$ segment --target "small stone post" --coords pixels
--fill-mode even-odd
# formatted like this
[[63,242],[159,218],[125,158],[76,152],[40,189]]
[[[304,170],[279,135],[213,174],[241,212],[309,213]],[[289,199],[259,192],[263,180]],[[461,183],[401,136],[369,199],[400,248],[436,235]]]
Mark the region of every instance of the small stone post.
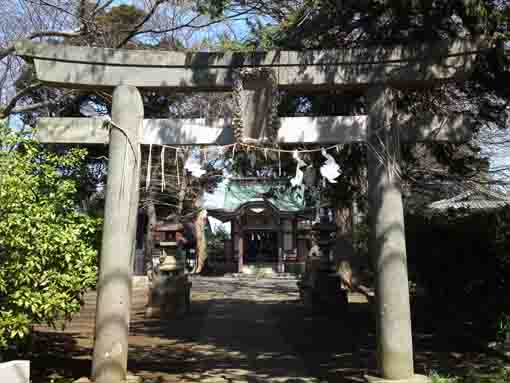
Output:
[[112,115],[113,125],[110,130],[108,174],[106,189],[105,211],[98,288],[95,328],[95,338],[92,371],[92,377],[96,383],[118,383],[126,381],[128,342],[129,318],[131,292],[131,281],[130,258],[134,247],[138,200],[139,163],[140,159],[138,138],[143,118],[143,103],[137,88],[121,85],[116,88],[113,94]]
[[282,272],[281,269],[283,265],[283,257],[284,241],[284,237],[283,232],[284,222],[281,220],[279,220],[278,227],[278,229],[276,233],[277,241],[277,267],[276,272],[278,273]]
[[238,273],[242,273],[244,264],[243,260],[244,252],[244,245],[243,232],[240,226],[238,226],[238,231],[239,229],[238,236]]
[[418,376],[414,375],[411,320],[406,255],[405,232],[402,197],[398,164],[400,151],[397,127],[394,121],[396,116],[394,94],[392,90],[383,86],[376,86],[368,91],[369,114],[368,119],[368,194],[370,206],[371,246],[371,254],[376,274],[376,306],[379,378],[366,377],[369,381],[402,380],[415,381]]

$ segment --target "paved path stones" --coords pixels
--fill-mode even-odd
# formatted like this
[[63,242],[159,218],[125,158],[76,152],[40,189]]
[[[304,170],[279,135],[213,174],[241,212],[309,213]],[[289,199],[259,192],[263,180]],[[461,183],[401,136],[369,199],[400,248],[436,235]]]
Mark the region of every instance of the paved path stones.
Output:
[[[307,313],[301,305],[295,279],[261,279],[231,276],[227,277],[193,277],[191,313],[183,318],[164,321],[144,318],[144,306],[147,298],[146,285],[141,280],[134,284],[130,326],[128,370],[150,382],[188,383],[195,382],[262,382],[317,383],[339,381],[353,383],[363,381],[363,373],[375,373],[375,337],[366,330],[373,325],[370,313],[365,305],[354,303],[354,307],[363,308],[363,313],[352,312],[344,317],[334,318]],[[95,305],[95,294],[90,293],[85,296],[86,305],[63,332],[59,331],[55,336],[68,337],[70,342],[76,342],[64,356],[70,359],[62,361],[64,371],[76,368],[72,373],[75,379],[90,373],[89,367],[93,336]],[[57,360],[53,356],[49,362],[38,361],[38,369],[56,364]],[[51,344],[61,353],[63,345],[57,345],[53,339]]]

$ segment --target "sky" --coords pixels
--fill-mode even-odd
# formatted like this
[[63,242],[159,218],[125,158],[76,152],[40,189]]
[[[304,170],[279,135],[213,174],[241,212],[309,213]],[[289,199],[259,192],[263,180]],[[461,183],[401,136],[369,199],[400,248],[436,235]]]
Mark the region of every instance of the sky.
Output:
[[[205,38],[210,37],[211,32],[215,34],[223,31],[229,33],[233,33],[236,35],[237,39],[242,40],[248,37],[250,31],[248,26],[244,20],[234,20],[229,22],[229,26],[221,25],[219,24],[203,30],[195,30],[193,34],[193,40],[197,41],[197,42],[202,40]],[[117,6],[122,4],[142,6],[142,4],[147,3],[147,0],[114,0],[112,6]]]

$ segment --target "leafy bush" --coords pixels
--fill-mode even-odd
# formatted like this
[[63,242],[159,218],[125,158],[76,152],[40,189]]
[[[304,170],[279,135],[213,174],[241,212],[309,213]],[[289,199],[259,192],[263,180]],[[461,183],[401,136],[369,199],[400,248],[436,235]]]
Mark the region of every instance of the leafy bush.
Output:
[[54,325],[56,320],[66,318],[79,310],[83,291],[95,285],[97,270],[97,253],[93,245],[100,221],[80,212],[75,198],[80,170],[85,152],[81,150],[71,150],[64,154],[56,154],[40,148],[37,143],[19,134],[12,133],[0,124],[0,349],[17,344],[27,336],[32,325],[42,323]]
[[429,376],[431,383],[455,383],[459,382],[460,379],[458,377],[444,376],[443,376],[438,373],[434,371],[429,374]]
[[458,376],[442,375],[434,371],[430,372],[429,376],[431,383],[508,383],[510,380],[510,370],[508,366],[502,365],[498,366],[497,364],[492,366],[490,372],[486,372],[482,373],[478,372],[474,369],[469,369],[466,375]]

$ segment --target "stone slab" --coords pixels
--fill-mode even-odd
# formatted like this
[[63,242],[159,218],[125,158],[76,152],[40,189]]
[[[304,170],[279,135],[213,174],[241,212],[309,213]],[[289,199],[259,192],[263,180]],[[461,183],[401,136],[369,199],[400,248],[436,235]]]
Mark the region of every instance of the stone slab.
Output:
[[30,383],[30,361],[26,360],[15,360],[7,362],[3,363],[0,363],[0,382],[19,383]]
[[432,44],[428,44],[382,47],[378,46],[339,50],[304,51],[230,52],[183,52],[122,50],[37,43],[23,41],[16,44],[16,54],[34,62],[38,79],[46,83],[64,87],[94,87],[111,88],[121,84],[145,88],[170,88],[184,90],[228,90],[232,88],[236,69],[256,66],[274,68],[279,88],[298,89],[349,87],[385,82],[398,87],[411,87],[431,84],[437,80],[463,77],[472,70],[476,58],[479,53],[489,48],[489,44],[485,39],[442,41]]

